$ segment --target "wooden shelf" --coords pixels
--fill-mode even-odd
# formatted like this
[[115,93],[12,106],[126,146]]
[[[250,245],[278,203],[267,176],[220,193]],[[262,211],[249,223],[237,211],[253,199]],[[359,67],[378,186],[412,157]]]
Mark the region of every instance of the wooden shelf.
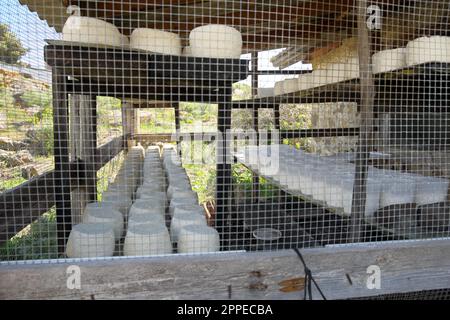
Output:
[[324,208],[331,213],[333,213],[345,217],[344,210],[343,208],[332,207],[328,205],[324,202],[313,198],[311,195],[307,195],[298,191],[294,191],[290,189],[286,186],[281,184],[277,181],[271,177],[261,174],[257,169],[249,167],[248,165],[244,163],[243,159],[243,155],[238,153],[234,153],[234,159],[245,167],[249,170],[253,172],[286,193],[296,197],[300,199],[311,203],[320,207]]
[[[424,239],[431,239],[448,237],[448,232],[428,232],[424,229],[416,225],[409,226],[408,228],[402,228],[394,224],[390,229],[377,222],[374,217],[365,217],[364,221],[367,225],[371,226],[384,233],[389,234],[401,239],[415,240]],[[324,201],[318,200],[309,195],[296,191],[290,189],[286,186],[281,184],[271,177],[261,174],[257,169],[250,167],[244,163],[242,154],[236,153],[234,155],[234,159],[248,169],[266,180],[271,184],[288,194],[315,205],[324,209],[329,212],[340,216],[344,218],[349,218],[349,214],[345,214],[343,208],[341,208],[330,206]]]
[[114,96],[120,98],[133,98],[147,100],[174,101],[209,101],[216,102],[223,99],[223,92],[233,83],[247,78],[249,70],[247,60],[237,59],[225,59],[190,57],[166,55],[140,50],[108,46],[97,46],[73,42],[48,40],[45,49],[45,61],[51,66],[58,69],[65,76],[69,76],[73,79],[67,84],[67,91],[83,94],[94,95]]
[[[441,83],[450,83],[450,64],[446,63],[430,62],[374,75],[375,84],[375,88],[378,98],[378,105],[383,104],[388,104],[393,101],[411,104],[426,99],[428,95],[435,92],[436,88],[431,93],[428,89],[438,82]],[[360,82],[358,78],[352,79],[286,94],[270,97],[233,101],[233,108],[245,108],[270,107],[283,104],[321,103],[334,102],[359,102],[360,96]],[[440,86],[443,94],[450,95],[450,86]]]

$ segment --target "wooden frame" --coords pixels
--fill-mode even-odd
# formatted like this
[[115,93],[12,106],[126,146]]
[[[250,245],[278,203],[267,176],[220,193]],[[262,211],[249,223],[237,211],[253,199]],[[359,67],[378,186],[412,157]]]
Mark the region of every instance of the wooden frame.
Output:
[[[226,253],[196,256],[179,255],[166,257],[138,258],[119,257],[102,260],[78,260],[29,261],[22,263],[0,264],[0,299],[25,298],[29,299],[66,298],[96,299],[115,298],[139,298],[218,299],[298,299],[302,297],[302,290],[294,287],[286,293],[281,284],[304,277],[303,267],[293,251],[242,253]],[[353,244],[302,250],[303,256],[326,297],[332,299],[351,298],[393,293],[450,288],[450,240],[443,240],[364,244]],[[359,86],[353,86],[354,90],[336,88],[328,91],[310,90],[314,94],[301,96],[287,95],[283,97],[254,99],[250,101],[231,102],[231,91],[227,88],[223,99],[210,99],[219,103],[219,130],[223,135],[231,126],[231,108],[250,108],[256,113],[259,106],[275,108],[275,119],[279,121],[279,105],[285,103],[312,103],[336,101],[358,102],[365,116],[360,130],[351,128],[336,132],[332,129],[317,129],[293,131],[292,137],[352,135],[359,134],[362,148],[358,150],[356,181],[362,181],[355,188],[354,194],[365,194],[365,182],[369,149],[366,144],[369,139],[373,107],[373,80],[369,70],[370,44],[368,32],[364,25],[366,0],[359,0],[358,23],[360,49],[361,79]],[[55,147],[56,170],[28,183],[27,187],[42,186],[54,188],[64,186],[64,190],[46,202],[46,206],[56,201],[63,203],[58,216],[58,224],[63,225],[71,224],[70,217],[63,212],[71,200],[60,196],[70,194],[70,188],[61,181],[70,179],[71,164],[68,160],[67,136],[60,136],[68,131],[60,120],[67,117],[67,92],[79,93],[88,92],[96,94],[117,94],[118,98],[133,97],[174,101],[186,100],[203,101],[202,96],[219,97],[206,90],[181,89],[180,94],[174,95],[171,90],[154,86],[142,91],[133,85],[119,84],[114,85],[66,82],[55,68],[53,82],[56,87],[55,108]],[[226,152],[218,153],[225,164],[218,166],[217,184],[218,188],[218,221],[225,221],[230,191],[231,167],[226,161]],[[67,266],[75,265],[81,267],[81,290],[71,290],[67,288]],[[377,265],[381,271],[381,289],[371,290],[366,287],[368,278],[367,267]],[[354,198],[352,213],[353,225],[357,226],[361,217],[360,208],[364,207],[364,198]],[[113,153],[95,154],[96,164],[109,161],[115,154]],[[302,33],[294,29],[294,33],[285,34],[282,38],[301,38]],[[269,33],[266,38],[259,36],[247,42],[255,43],[259,40],[267,41],[273,35]],[[359,240],[359,229],[355,228],[350,234],[353,241]],[[21,187],[12,197],[22,197],[25,187]],[[64,240],[68,231],[63,229],[57,238]],[[229,141],[224,140],[222,148],[227,149]],[[121,151],[124,147],[125,139],[121,138]],[[217,225],[219,231],[223,230],[223,225]],[[314,298],[321,298],[315,290]],[[49,178],[52,186],[45,185]],[[31,191],[27,195],[31,201],[32,195]],[[52,57],[59,60],[65,57]]]
[[[55,171],[52,170],[28,181],[12,189],[5,192],[0,195],[0,244],[2,244],[41,215],[49,210],[55,203]],[[97,171],[124,149],[128,135],[118,137],[103,145],[96,149],[95,171]],[[83,162],[77,161],[69,163],[70,171],[75,173],[85,170]],[[85,181],[75,181],[74,185],[77,184],[84,185]],[[78,179],[79,177],[76,173],[74,178]],[[43,198],[42,194],[46,195]]]
[[[180,255],[164,257],[134,258],[126,258],[122,257],[91,261],[71,260],[27,262],[21,265],[0,265],[0,299],[162,299],[170,297],[176,299],[303,299],[303,288],[291,288],[290,292],[283,292],[282,281],[300,281],[304,276],[304,269],[299,259],[292,249],[288,251],[244,253],[222,253],[192,256]],[[327,299],[340,299],[372,296],[385,294],[450,288],[450,240],[432,240],[430,241],[414,241],[367,244],[352,244],[322,248],[301,250],[306,263]],[[71,273],[67,271],[69,266],[79,266],[81,289],[67,289],[67,280]],[[380,289],[367,289],[367,283],[371,274],[368,270],[369,265],[380,267]],[[317,290],[313,289],[313,297],[320,300]]]

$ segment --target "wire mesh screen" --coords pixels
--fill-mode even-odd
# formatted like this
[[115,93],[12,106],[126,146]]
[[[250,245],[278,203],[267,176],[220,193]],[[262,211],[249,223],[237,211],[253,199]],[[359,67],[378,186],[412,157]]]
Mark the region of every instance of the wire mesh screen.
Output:
[[403,293],[389,294],[370,297],[366,297],[354,299],[352,300],[431,300],[435,301],[440,300],[450,300],[449,289],[442,289],[438,290],[431,290],[412,292]]
[[0,260],[11,260],[188,254],[227,251],[250,251],[321,247],[331,244],[450,237],[448,122],[450,38],[448,1],[367,2],[365,7],[358,6],[359,1],[58,1],[7,0],[0,3],[0,189]]

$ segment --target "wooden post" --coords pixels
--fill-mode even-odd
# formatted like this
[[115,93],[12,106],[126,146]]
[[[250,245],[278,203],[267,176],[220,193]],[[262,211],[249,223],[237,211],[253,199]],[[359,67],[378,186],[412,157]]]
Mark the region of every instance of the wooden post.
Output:
[[141,132],[140,131],[140,109],[135,107],[133,107],[133,118],[134,122],[133,127],[134,128],[133,137]]
[[355,175],[352,202],[351,218],[348,239],[349,242],[357,242],[362,240],[362,228],[365,211],[366,199],[366,186],[368,171],[368,162],[370,154],[371,146],[373,118],[374,90],[374,85],[373,76],[371,70],[371,52],[370,43],[371,45],[369,30],[366,24],[366,20],[367,0],[358,0],[358,44],[360,76],[360,90],[361,94],[360,105],[360,128],[358,145],[356,159]]
[[[253,200],[252,202],[256,203],[259,201],[260,191],[260,183],[259,176],[252,171],[252,196]],[[253,109],[253,128],[256,134],[256,145],[259,145],[259,108],[255,106]]]
[[[258,51],[251,53],[251,61],[252,79],[251,84],[252,94],[253,98],[256,98],[258,94],[258,90],[259,80],[257,72],[258,70]],[[258,202],[259,198],[259,193],[260,187],[259,180],[259,176],[252,171],[252,199],[254,203]],[[256,134],[256,144],[259,145],[259,126],[258,119],[259,121],[258,112],[259,111],[258,107],[253,107],[253,128]]]
[[[174,110],[175,122],[176,136],[179,137],[179,135],[181,132],[180,114],[179,103],[175,103],[173,104]],[[176,142],[177,147],[177,151],[180,157],[181,157],[181,143],[179,139],[178,137]]]
[[135,124],[134,119],[134,112],[131,103],[127,102],[125,102],[122,106],[122,118],[123,134],[126,139],[124,142],[127,150],[131,144],[132,146],[132,139],[134,139],[133,133],[135,132],[134,127]]
[[253,98],[256,98],[258,94],[259,78],[257,73],[258,71],[258,53],[257,51],[251,53],[251,69],[252,73],[251,80],[251,90]]
[[274,125],[275,129],[279,131],[281,130],[280,119],[280,105],[278,104],[274,106]]
[[77,224],[81,222],[83,211],[87,203],[97,200],[97,180],[95,167],[96,163],[97,136],[96,131],[97,122],[96,117],[96,96],[75,95],[71,95],[70,104],[70,146],[71,162],[77,161],[83,164],[82,168],[83,172],[77,172],[75,177],[82,177],[82,184],[77,183],[71,193],[71,202],[72,224]]
[[220,92],[220,101],[218,105],[218,132],[219,136],[216,153],[217,157],[216,170],[216,213],[215,226],[220,235],[221,239],[222,249],[227,249],[223,247],[225,243],[224,239],[226,223],[226,221],[232,204],[231,197],[232,170],[228,155],[230,152],[230,142],[227,138],[227,132],[231,129],[232,87],[232,83],[225,83],[220,87],[224,88]]
[[66,89],[66,77],[57,68],[53,68],[52,76],[53,108],[54,151],[55,174],[54,175],[56,216],[57,226],[58,249],[59,255],[64,255],[66,243],[70,233],[72,225],[71,216],[71,175],[69,161],[69,126],[68,103],[68,97]]

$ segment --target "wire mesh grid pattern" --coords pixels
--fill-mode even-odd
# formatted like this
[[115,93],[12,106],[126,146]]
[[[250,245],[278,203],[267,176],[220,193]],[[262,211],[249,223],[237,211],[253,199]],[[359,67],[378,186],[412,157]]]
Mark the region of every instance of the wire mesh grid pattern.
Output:
[[383,1],[340,1],[19,1],[8,0],[0,5],[2,39],[13,49],[1,51],[0,119],[2,187],[0,214],[1,260],[155,255],[243,250],[249,251],[317,247],[341,243],[449,237],[450,233],[448,130],[450,39],[448,1],[415,1],[399,4]]

